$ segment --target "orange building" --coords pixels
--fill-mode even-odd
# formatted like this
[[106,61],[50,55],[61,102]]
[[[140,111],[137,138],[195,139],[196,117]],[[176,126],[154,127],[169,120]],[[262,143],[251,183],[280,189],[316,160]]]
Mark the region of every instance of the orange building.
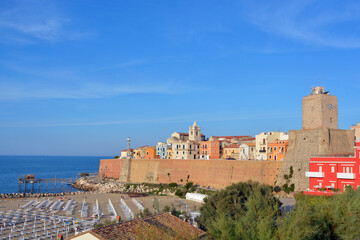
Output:
[[268,147],[267,160],[274,161],[279,161],[283,160],[287,151],[289,143],[288,144],[288,140],[277,140],[273,143],[268,143]]
[[145,150],[148,146],[147,145],[145,146],[139,147],[133,150],[133,158],[138,159],[143,159],[145,156]]
[[220,159],[220,142],[218,141],[201,141],[200,144],[200,159]]
[[156,155],[156,146],[149,146],[151,147],[147,147],[145,150],[145,155],[144,159],[158,159],[161,157],[158,155]]

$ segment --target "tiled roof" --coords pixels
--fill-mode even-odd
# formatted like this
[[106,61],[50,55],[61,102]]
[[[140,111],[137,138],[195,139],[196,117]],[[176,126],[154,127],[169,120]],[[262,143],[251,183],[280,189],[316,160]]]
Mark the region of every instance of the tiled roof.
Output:
[[243,138],[251,138],[251,136],[213,136],[213,138],[222,138],[227,139],[238,138],[236,139]]
[[190,134],[188,133],[179,133],[179,135],[188,136]]
[[146,148],[149,146],[147,145],[139,147],[138,147],[134,150],[138,150],[141,149]]
[[223,148],[239,148],[240,145],[238,144],[232,144],[230,145],[229,145]]
[[100,238],[99,239],[105,240],[146,239],[196,239],[206,234],[207,233],[168,213],[159,214],[147,217],[107,226],[91,230],[89,231]]

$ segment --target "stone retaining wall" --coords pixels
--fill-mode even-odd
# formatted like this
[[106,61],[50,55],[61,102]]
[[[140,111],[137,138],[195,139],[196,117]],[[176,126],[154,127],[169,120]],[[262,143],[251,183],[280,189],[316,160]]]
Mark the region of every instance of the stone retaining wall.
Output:
[[[104,177],[114,178],[122,180],[127,179],[128,182],[137,183],[166,183],[175,182],[180,184],[184,183],[188,180],[193,182],[201,186],[208,186],[216,188],[224,188],[233,183],[251,180],[272,185],[274,184],[282,164],[282,161],[250,161],[228,160],[198,160],[176,159],[134,159],[130,160],[116,159],[104,159],[100,161],[99,176]],[[123,161],[131,161],[124,164]]]

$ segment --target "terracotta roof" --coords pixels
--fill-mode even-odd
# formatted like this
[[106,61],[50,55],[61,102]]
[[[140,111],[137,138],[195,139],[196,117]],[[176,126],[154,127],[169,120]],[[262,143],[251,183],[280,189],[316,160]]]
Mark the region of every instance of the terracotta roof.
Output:
[[229,145],[223,148],[239,148],[240,145],[238,144],[232,144],[230,145]]
[[189,136],[188,135],[190,134],[188,133],[179,133],[179,135]]
[[236,139],[243,138],[251,138],[251,136],[211,136],[214,138],[223,138],[227,139],[238,138]]
[[245,141],[251,141],[256,139],[252,137],[250,137],[248,138],[242,139],[240,140]]
[[[195,239],[205,235],[205,232],[168,213],[160,213],[162,214],[153,215],[148,217],[132,220],[125,222],[111,225],[91,230],[89,232],[97,237],[102,240],[144,239]],[[72,238],[72,239],[76,239],[76,236]]]
[[138,149],[147,148],[149,146],[147,145],[139,147],[135,148]]

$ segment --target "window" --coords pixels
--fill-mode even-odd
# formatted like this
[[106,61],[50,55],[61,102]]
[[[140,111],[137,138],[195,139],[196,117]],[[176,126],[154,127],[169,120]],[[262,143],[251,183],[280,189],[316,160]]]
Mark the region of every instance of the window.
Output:
[[278,150],[276,149],[278,148],[274,147],[274,151]]
[[274,160],[277,160],[277,155],[274,155]]
[[322,172],[322,166],[319,166],[319,172]]
[[322,187],[322,182],[319,182],[319,186]]
[[350,167],[350,173],[353,173],[353,167]]
[[349,167],[346,167],[346,173],[349,173]]
[[331,173],[334,173],[335,171],[335,167],[333,166],[331,166]]
[[269,155],[269,159],[271,159],[272,155]]
[[331,183],[331,185],[334,189],[335,187],[335,183]]

